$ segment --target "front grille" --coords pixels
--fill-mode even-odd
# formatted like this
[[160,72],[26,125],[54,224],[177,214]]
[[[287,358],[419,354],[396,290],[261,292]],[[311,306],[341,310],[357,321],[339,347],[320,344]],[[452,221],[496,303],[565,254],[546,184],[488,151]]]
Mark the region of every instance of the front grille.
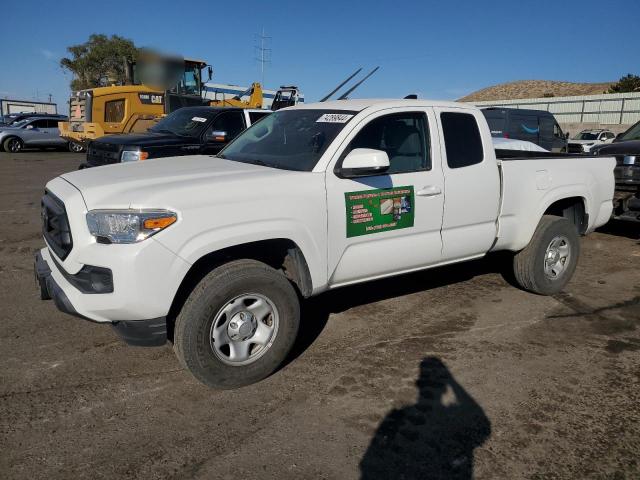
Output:
[[93,142],[89,144],[87,154],[87,163],[92,166],[97,166],[111,164],[120,162],[120,146],[101,142]]
[[41,204],[42,210],[42,223],[43,235],[49,246],[60,259],[64,260],[72,250],[73,244],[71,232],[65,207],[62,201],[50,192],[45,190],[45,194],[42,198]]
[[568,153],[583,153],[583,149],[581,145],[579,144],[568,143]]
[[81,92],[81,94],[76,96],[71,97],[69,103],[69,119],[71,123],[78,122],[83,123],[81,122],[91,121],[90,117],[90,113],[88,110],[90,103],[88,100],[89,96],[86,92]]

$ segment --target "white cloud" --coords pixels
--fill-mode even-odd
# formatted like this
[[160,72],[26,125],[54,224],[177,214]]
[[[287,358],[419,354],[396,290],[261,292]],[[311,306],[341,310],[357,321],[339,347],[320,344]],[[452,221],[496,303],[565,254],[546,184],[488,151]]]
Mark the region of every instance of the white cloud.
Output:
[[45,49],[41,49],[40,52],[46,59],[50,60],[54,59],[55,55],[55,53],[49,50]]

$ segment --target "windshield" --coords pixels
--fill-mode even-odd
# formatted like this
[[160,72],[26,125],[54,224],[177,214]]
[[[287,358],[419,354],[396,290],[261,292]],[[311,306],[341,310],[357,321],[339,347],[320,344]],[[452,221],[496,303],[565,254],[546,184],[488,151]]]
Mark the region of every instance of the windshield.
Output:
[[219,154],[220,158],[290,170],[311,171],[327,148],[348,122],[357,112],[341,110],[322,110],[300,109],[294,110],[278,111],[266,117],[243,133]]
[[618,138],[619,141],[636,140],[640,140],[640,122],[638,122],[630,128],[622,135]]
[[577,135],[575,139],[580,140],[597,140],[598,138],[598,134],[594,133],[586,132],[582,132]]
[[177,110],[161,120],[155,125],[149,129],[153,133],[168,133],[180,136],[197,137],[201,135],[209,121],[219,112],[213,109],[209,110],[199,109],[182,108]]

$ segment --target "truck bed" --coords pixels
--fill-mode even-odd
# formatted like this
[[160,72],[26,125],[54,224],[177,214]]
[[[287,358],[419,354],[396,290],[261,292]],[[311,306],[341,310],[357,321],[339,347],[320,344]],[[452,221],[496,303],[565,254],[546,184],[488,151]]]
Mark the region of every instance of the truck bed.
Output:
[[[604,224],[609,219],[614,192],[614,182],[612,172],[615,166],[615,160],[610,157],[601,157],[578,154],[569,154],[550,152],[540,152],[495,150],[500,163],[501,181],[501,201],[498,238],[493,249],[504,249],[517,251],[525,246],[531,237],[539,219],[544,213],[547,207],[559,199],[583,199],[588,215],[586,228],[580,233],[585,233]],[[590,186],[589,193],[585,195],[584,185]]]

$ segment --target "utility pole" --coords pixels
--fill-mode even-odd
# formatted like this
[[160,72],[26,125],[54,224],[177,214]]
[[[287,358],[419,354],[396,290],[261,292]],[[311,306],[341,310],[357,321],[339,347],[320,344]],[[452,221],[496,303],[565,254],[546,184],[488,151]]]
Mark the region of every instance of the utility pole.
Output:
[[255,39],[256,43],[255,48],[256,56],[255,60],[259,63],[260,69],[261,83],[264,89],[265,73],[265,66],[271,63],[271,51],[272,51],[270,47],[271,37],[265,35],[265,31],[263,26],[262,33],[257,35]]

